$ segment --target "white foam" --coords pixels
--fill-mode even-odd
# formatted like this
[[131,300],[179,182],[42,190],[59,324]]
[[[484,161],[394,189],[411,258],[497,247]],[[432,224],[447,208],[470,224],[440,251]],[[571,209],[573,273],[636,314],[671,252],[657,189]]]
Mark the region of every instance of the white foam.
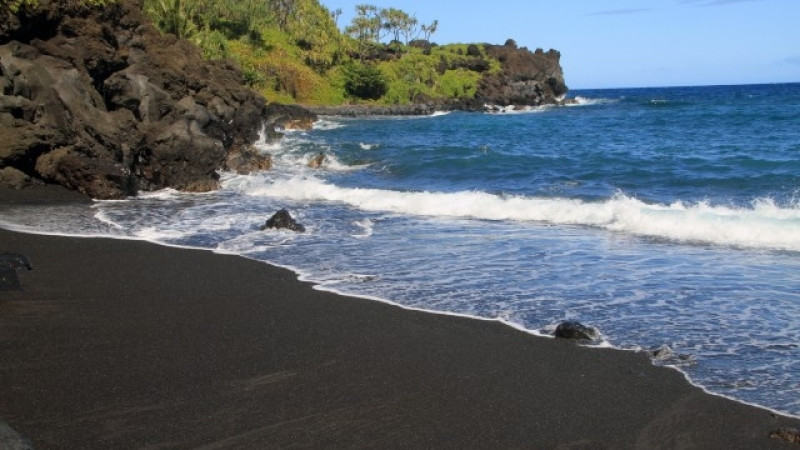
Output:
[[477,191],[466,191],[449,193],[411,192],[339,187],[315,178],[298,176],[275,184],[249,185],[245,191],[247,195],[289,199],[306,202],[319,201],[343,203],[364,211],[387,212],[412,215],[489,220],[532,221],[563,225],[578,225],[598,227],[612,231],[691,243],[701,243],[760,249],[800,251],[800,208],[780,208],[769,200],[760,200],[748,208],[714,206],[704,203],[689,205],[678,202],[670,205],[648,204],[620,193],[605,202],[586,202],[574,199],[529,197],[496,195]]
[[512,105],[504,106],[484,104],[485,111],[489,114],[520,114],[541,113],[555,107],[552,105],[532,106],[522,105],[524,106]]
[[355,221],[354,224],[355,225],[363,230],[363,232],[359,234],[354,234],[351,236],[358,238],[367,238],[372,236],[373,232],[374,226],[373,222],[369,219],[364,219],[359,221]]
[[573,103],[569,103],[565,106],[587,106],[608,104],[617,102],[617,100],[604,98],[590,98],[581,96],[577,96],[574,98],[575,102]]
[[[137,197],[141,198],[152,199],[162,199],[160,200],[173,199],[179,197],[183,194],[176,189],[170,188],[160,190],[154,191],[142,191],[137,194]],[[104,200],[100,202],[109,202],[108,200]]]
[[345,124],[339,121],[332,120],[329,118],[324,119],[320,119],[313,123],[313,130],[319,130],[324,131],[337,129],[341,128],[345,126]]
[[361,143],[360,143],[359,144],[360,148],[363,150],[372,150],[377,148],[381,145],[377,144]]
[[330,153],[326,153],[325,158],[323,162],[321,167],[324,169],[336,172],[350,172],[364,169],[370,166],[370,164],[364,164],[348,165],[343,163],[337,158],[335,154]]

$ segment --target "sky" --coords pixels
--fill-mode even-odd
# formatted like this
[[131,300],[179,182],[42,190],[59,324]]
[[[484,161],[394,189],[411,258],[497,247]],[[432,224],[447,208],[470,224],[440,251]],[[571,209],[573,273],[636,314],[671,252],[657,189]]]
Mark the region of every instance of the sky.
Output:
[[438,20],[438,30],[430,40],[440,44],[482,42],[500,44],[512,37],[519,46],[559,50],[566,83],[572,89],[800,82],[800,0],[496,0],[492,2],[472,0],[320,0],[331,11],[342,8],[338,23],[341,28],[349,24],[355,14],[355,5],[366,3],[382,8],[395,7],[414,15],[422,25]]

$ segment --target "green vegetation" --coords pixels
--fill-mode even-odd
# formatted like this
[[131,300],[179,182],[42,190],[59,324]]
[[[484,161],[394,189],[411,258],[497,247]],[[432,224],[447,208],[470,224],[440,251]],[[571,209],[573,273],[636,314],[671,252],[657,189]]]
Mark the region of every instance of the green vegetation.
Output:
[[[382,9],[366,4],[356,6],[356,18],[341,31],[336,24],[341,10],[331,12],[316,0],[144,0],[144,8],[158,29],[191,40],[202,49],[205,57],[210,59],[233,58],[241,65],[247,82],[271,101],[287,103],[325,104],[360,103],[399,104],[474,97],[482,74],[499,72],[500,62],[486,56],[481,46],[454,45],[438,46],[428,41],[438,28],[438,21],[421,25],[413,15],[395,8]],[[17,2],[28,2],[36,0],[11,0]]]

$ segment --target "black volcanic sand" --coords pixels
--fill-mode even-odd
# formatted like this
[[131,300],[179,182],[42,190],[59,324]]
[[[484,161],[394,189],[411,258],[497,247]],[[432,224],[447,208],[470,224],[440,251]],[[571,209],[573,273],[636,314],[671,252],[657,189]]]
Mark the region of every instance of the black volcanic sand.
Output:
[[0,253],[20,252],[29,258],[34,270],[18,272],[20,290],[0,290],[0,417],[38,449],[200,448],[204,449],[323,448],[490,448],[582,449],[635,448],[759,449],[800,447],[769,438],[770,432],[784,426],[799,427],[800,421],[707,394],[689,384],[678,371],[655,367],[641,354],[604,349],[586,349],[564,341],[535,337],[494,322],[415,312],[377,302],[320,292],[297,280],[293,272],[242,258],[131,241],[29,235],[0,230]]

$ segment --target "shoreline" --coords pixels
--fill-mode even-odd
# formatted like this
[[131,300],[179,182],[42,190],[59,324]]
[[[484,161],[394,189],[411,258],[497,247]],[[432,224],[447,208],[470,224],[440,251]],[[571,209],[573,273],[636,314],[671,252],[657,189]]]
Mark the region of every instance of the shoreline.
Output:
[[523,104],[509,105],[502,105],[478,103],[423,103],[403,105],[308,105],[300,104],[296,105],[318,116],[347,117],[394,116],[428,116],[441,112],[452,112],[457,111],[483,113],[498,113],[528,110],[545,107],[568,106],[577,104],[574,98],[566,98],[543,103],[538,105],[527,105]]
[[644,354],[603,348],[583,348],[564,341],[540,337],[502,322],[415,310],[380,301],[337,295],[298,279],[294,272],[258,261],[201,250],[188,250],[135,240],[24,234],[0,229],[0,252],[19,252],[29,257],[34,269],[18,273],[21,290],[0,293],[0,417],[35,447],[129,448],[162,445],[178,448],[261,448],[265,445],[302,447],[409,448],[415,447],[678,448],[794,448],[768,435],[782,427],[800,427],[800,420],[713,394],[690,384],[681,371],[655,366]]
[[[379,297],[342,292],[329,287],[305,275],[301,269],[292,266],[279,264],[274,262],[254,259],[234,253],[218,252],[208,248],[174,245],[143,239],[121,236],[79,235],[75,235],[52,233],[41,233],[5,228],[0,224],[0,235],[4,232],[27,235],[71,239],[104,239],[144,243],[173,249],[206,252],[217,255],[232,256],[259,263],[275,268],[291,272],[299,283],[310,285],[313,289],[336,296],[369,301],[415,313],[438,315],[448,317],[500,324],[511,329],[531,336],[535,339],[556,339],[552,335],[533,329],[526,328],[514,323],[498,318],[491,318],[469,314],[420,308],[406,305]],[[746,401],[720,393],[713,392],[701,384],[694,382],[687,373],[678,366],[666,364],[662,365],[655,365],[650,355],[651,351],[643,349],[629,349],[618,347],[604,340],[595,344],[574,344],[588,350],[608,350],[629,353],[646,357],[656,367],[675,371],[681,374],[689,385],[701,390],[706,394],[765,411],[789,419],[795,419],[800,420],[800,416],[795,415],[766,406]]]

